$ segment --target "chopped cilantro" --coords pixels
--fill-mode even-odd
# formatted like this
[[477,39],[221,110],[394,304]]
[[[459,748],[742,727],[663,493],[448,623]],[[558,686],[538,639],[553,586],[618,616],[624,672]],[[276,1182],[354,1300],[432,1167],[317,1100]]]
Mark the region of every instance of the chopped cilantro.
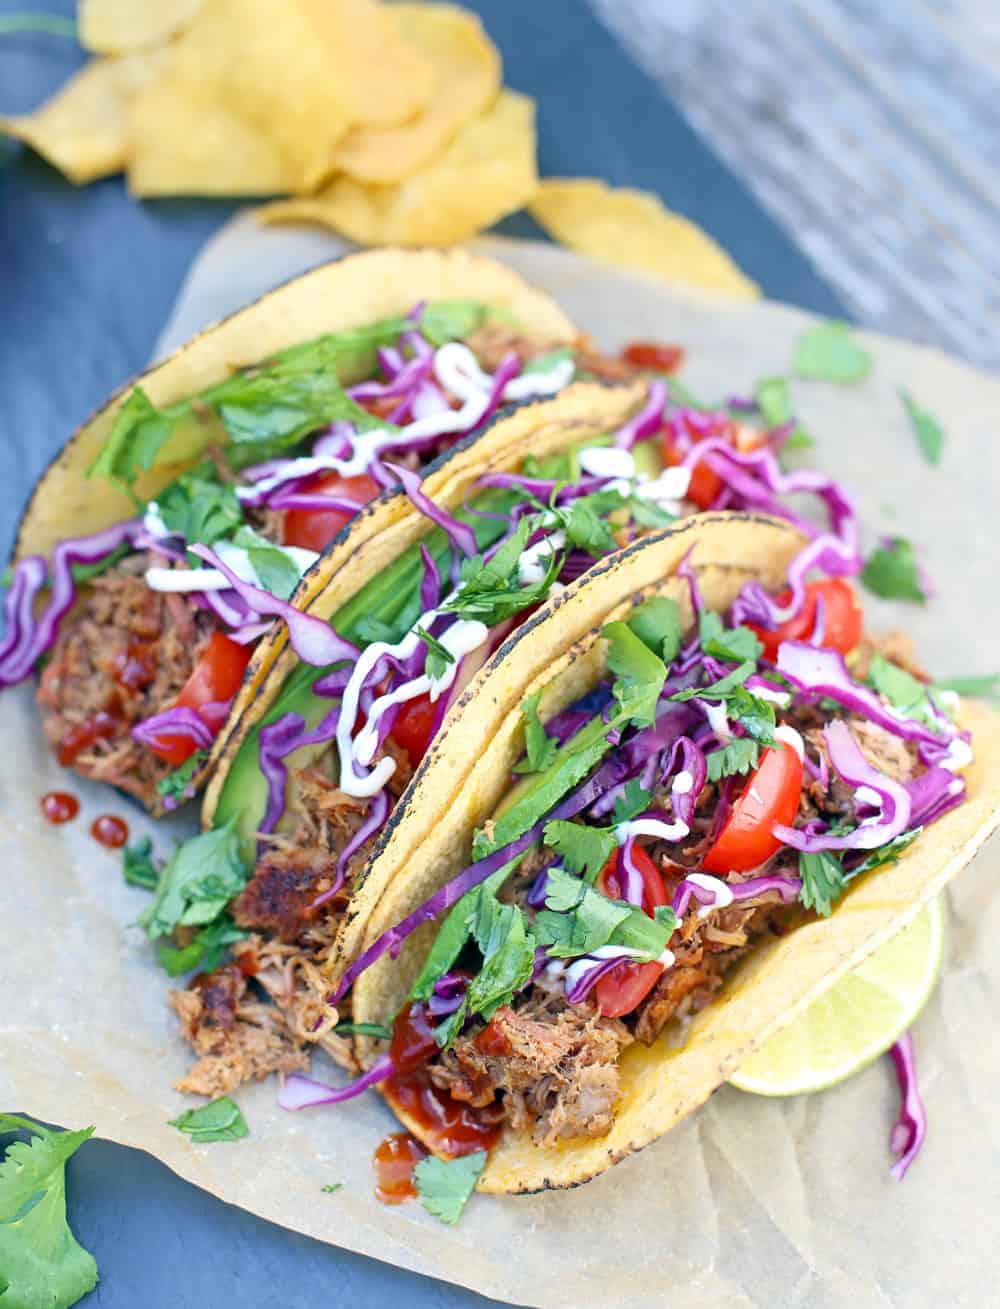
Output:
[[945,439],[945,433],[933,415],[919,405],[908,391],[900,388],[900,396],[910,420],[916,438],[927,462],[933,466],[940,465]]
[[159,878],[159,871],[152,857],[152,843],[149,836],[142,836],[134,843],[125,847],[123,853],[123,875],[128,884],[155,891]]
[[157,782],[156,789],[159,795],[166,801],[173,801],[176,805],[194,797],[193,779],[207,760],[208,752],[200,749],[175,770]]
[[322,1194],[335,1194],[345,1187],[343,1183],[335,1183],[333,1184],[326,1184],[321,1187]]
[[817,853],[799,853],[799,873],[802,883],[800,898],[803,905],[814,910],[822,916],[830,916],[833,903],[843,893],[846,883],[845,874],[841,860],[832,851],[821,851]]
[[455,662],[454,655],[441,642],[419,625],[414,628],[414,632],[427,647],[428,651],[425,662],[425,674],[433,680],[438,680],[443,677],[448,667]]
[[617,676],[613,686],[613,693],[623,715],[640,727],[650,725],[655,721],[656,709],[666,678],[666,665],[627,624],[617,620],[605,626],[601,631],[608,643],[608,667]]
[[638,779],[633,778],[626,783],[622,792],[616,799],[613,812],[613,823],[616,825],[630,821],[649,808],[652,800],[652,793],[644,788]]
[[376,1039],[391,1040],[393,1033],[390,1027],[376,1023],[370,1023],[338,1022],[335,1030],[337,1035],[358,1035]]
[[751,737],[733,738],[722,748],[709,753],[706,757],[708,781],[716,782],[726,776],[737,774],[745,774],[751,769],[756,767],[759,759],[759,746]]
[[[91,563],[75,563],[71,565],[71,572],[75,586],[79,587],[96,577],[108,571],[122,558],[131,552],[132,546],[125,541],[103,557]],[[9,588],[13,577],[13,572],[10,568],[0,584]]]
[[237,1141],[248,1136],[249,1128],[239,1106],[227,1095],[196,1108],[187,1110],[167,1123],[191,1137],[193,1143],[198,1144],[220,1141]]
[[869,666],[868,679],[874,687],[890,704],[908,717],[934,721],[927,698],[927,687],[905,670],[877,653],[872,656]]
[[244,522],[242,507],[232,485],[222,483],[212,463],[204,463],[184,473],[160,492],[156,500],[160,516],[169,530],[183,536],[188,546],[196,544],[212,545],[219,539],[231,536]]
[[430,1154],[418,1163],[414,1170],[414,1178],[423,1206],[432,1216],[451,1226],[457,1222],[474,1190],[487,1161],[487,1153],[483,1150],[444,1161]]
[[825,322],[806,330],[799,337],[793,359],[794,371],[801,377],[834,382],[840,384],[851,384],[859,382],[867,376],[872,366],[872,356],[854,340],[847,324],[839,322]]
[[549,871],[546,892],[546,908],[536,916],[535,928],[540,944],[547,944],[550,957],[571,957],[589,953],[607,944],[621,945],[652,961],[661,954],[677,925],[676,915],[670,906],[659,906],[651,919],[641,908],[622,901],[612,900],[563,870],[556,868]]
[[17,1116],[0,1113],[0,1133],[24,1130],[32,1134],[31,1141],[13,1141],[0,1165],[0,1303],[13,1309],[67,1309],[94,1288],[99,1279],[94,1257],[77,1242],[66,1220],[66,1162],[93,1133],[93,1126],[75,1132],[58,1132]]
[[562,565],[563,555],[557,551],[551,557],[546,574],[540,582],[525,587],[520,583],[519,562],[530,535],[538,526],[538,516],[530,515],[521,520],[516,531],[501,545],[487,564],[479,553],[462,561],[459,591],[443,606],[443,610],[457,613],[461,619],[480,620],[490,627],[515,615],[544,597]]
[[247,551],[249,561],[263,589],[282,600],[288,600],[298,585],[301,574],[298,566],[286,551],[247,527],[243,527],[235,535],[233,543]]
[[852,880],[864,873],[885,865],[896,863],[902,854],[922,832],[922,826],[903,833],[885,845],[874,850],[858,865],[845,874],[846,880]]
[[669,512],[652,500],[635,495],[628,498],[627,503],[632,520],[639,525],[653,529],[658,529],[670,526],[677,520],[677,515]]
[[665,665],[669,666],[678,654],[681,638],[681,626],[679,608],[676,602],[670,597],[657,596],[647,600],[636,607],[627,621],[628,628],[651,650],[660,655]]
[[249,936],[248,932],[236,926],[228,914],[223,914],[214,921],[199,930],[187,945],[180,947],[160,943],[157,953],[159,963],[171,977],[194,971],[211,972],[219,965],[226,947]]
[[571,870],[582,875],[589,883],[594,881],[616,848],[616,838],[611,830],[566,820],[554,820],[547,823],[544,830],[544,840]]
[[866,563],[861,575],[862,582],[873,593],[884,598],[906,600],[922,604],[928,599],[921,581],[915,552],[911,543],[905,538],[898,536],[887,539],[876,548]]
[[522,700],[521,710],[525,726],[525,739],[526,759],[516,765],[514,771],[518,773],[536,773],[548,768],[554,760],[558,746],[558,742],[547,736],[538,714],[538,708],[543,692],[540,690]]
[[[792,422],[793,416],[788,380],[780,375],[761,379],[757,383],[754,394],[757,407],[768,429],[780,428]],[[810,448],[816,443],[801,424],[797,423],[784,442],[783,450]]]
[[739,626],[732,628],[725,627],[720,616],[712,611],[703,611],[699,626],[699,641],[704,654],[736,662],[751,660],[756,664],[763,651],[763,644],[749,627]]
[[240,852],[240,839],[235,827],[239,814],[235,814],[219,828],[205,832],[179,845],[165,867],[157,885],[155,898],[138,920],[151,940],[171,934],[176,926],[204,926],[216,919],[233,897],[241,891],[249,876]]
[[673,701],[683,702],[693,699],[727,700],[737,691],[742,690],[744,681],[756,670],[756,659],[747,659],[723,677],[705,687],[691,687],[675,693],[669,697]]

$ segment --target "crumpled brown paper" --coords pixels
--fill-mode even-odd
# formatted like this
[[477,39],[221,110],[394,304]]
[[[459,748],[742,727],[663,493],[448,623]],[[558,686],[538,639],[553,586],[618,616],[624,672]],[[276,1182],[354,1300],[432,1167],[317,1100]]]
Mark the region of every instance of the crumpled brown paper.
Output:
[[[99,1135],[148,1150],[185,1178],[231,1202],[314,1237],[522,1304],[545,1306],[792,1306],[982,1306],[995,1297],[996,1217],[1000,1200],[1000,1053],[995,1016],[1000,1006],[999,845],[989,846],[950,890],[951,920],[944,979],[914,1031],[931,1131],[924,1152],[901,1185],[889,1179],[888,1133],[897,1107],[892,1070],[885,1059],[840,1088],[810,1098],[771,1101],[723,1089],[669,1135],[589,1185],[574,1191],[507,1200],[475,1197],[455,1230],[431,1220],[418,1205],[384,1209],[373,1197],[370,1153],[395,1122],[375,1095],[335,1109],[288,1114],[277,1108],[273,1081],[239,1092],[252,1134],[241,1143],[195,1146],[167,1124],[184,1102],[170,1087],[189,1062],[164,1001],[165,979],[135,922],[148,896],[122,883],[120,858],[96,845],[86,832],[96,813],[120,812],[136,834],[149,830],[162,853],[192,822],[155,825],[101,787],[72,782],[83,803],[76,822],[52,829],[39,816],[38,798],[67,779],[45,749],[28,689],[0,698],[0,733],[7,763],[0,776],[0,837],[4,955],[0,978],[0,1106],[75,1126],[95,1122]],[[1000,502],[994,429],[1000,409],[1000,383],[930,350],[865,335],[877,366],[862,387],[795,384],[796,407],[819,443],[814,459],[853,486],[871,534],[902,532],[916,541],[941,592],[927,608],[871,604],[874,626],[906,623],[931,668],[943,675],[995,672],[1000,639],[992,542]],[[795,337],[810,317],[774,304],[732,305],[673,292],[552,247],[494,241],[479,243],[552,292],[604,345],[639,337],[681,343],[689,351],[684,380],[708,400],[747,391],[758,376],[787,371]],[[341,248],[318,231],[261,230],[244,217],[212,241],[195,266],[160,345],[174,345],[199,327]],[[949,438],[939,472],[923,463],[896,391],[902,384],[941,419]],[[345,1183],[334,1197],[320,1191],[331,1182]]]

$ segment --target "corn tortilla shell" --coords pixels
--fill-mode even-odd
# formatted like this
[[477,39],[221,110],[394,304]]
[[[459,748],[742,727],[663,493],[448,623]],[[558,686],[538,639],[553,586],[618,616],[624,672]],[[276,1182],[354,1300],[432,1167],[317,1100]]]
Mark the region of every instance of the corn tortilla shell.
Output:
[[194,17],[204,0],[78,0],[78,26],[80,43],[85,48],[100,54],[124,53],[160,46]]
[[[527,1134],[507,1130],[491,1154],[478,1189],[497,1194],[518,1194],[582,1184],[657,1138],[705,1101],[742,1060],[910,921],[971,859],[1000,822],[1000,715],[983,705],[963,701],[959,720],[972,731],[976,760],[966,772],[969,800],[929,828],[895,864],[876,870],[852,886],[826,921],[803,916],[795,930],[755,948],[730,976],[718,999],[692,1021],[682,1048],[671,1047],[669,1032],[652,1046],[631,1045],[621,1059],[623,1097],[608,1136],[573,1140],[542,1149]],[[472,831],[492,814],[508,786],[509,770],[524,748],[519,701],[533,690],[552,685],[543,703],[548,716],[599,681],[605,660],[599,625],[627,614],[636,601],[652,593],[673,595],[691,618],[685,588],[672,574],[684,549],[694,545],[692,559],[706,603],[717,611],[727,607],[750,575],[773,587],[780,584],[800,541],[787,525],[763,516],[701,515],[633,546],[573,585],[498,653],[465,695],[461,711],[418,771],[405,800],[407,817],[390,830],[377,857],[386,861],[384,893],[377,902],[357,905],[357,913],[368,912],[364,945],[395,924],[467,864]],[[353,1019],[359,1022],[385,1022],[405,1000],[434,933],[432,926],[408,939],[397,961],[384,957],[357,980],[353,993]],[[450,804],[434,804],[446,776],[451,781]],[[370,1060],[372,1042],[358,1042],[362,1057]],[[405,830],[410,821],[422,824],[420,832]],[[589,614],[591,631],[581,631]]]
[[721,246],[690,220],[665,208],[657,195],[629,188],[614,188],[594,178],[550,178],[543,180],[529,206],[530,213],[556,240],[571,248],[602,259],[617,266],[651,274],[675,284],[716,291],[740,300],[759,299],[760,289],[738,267]]

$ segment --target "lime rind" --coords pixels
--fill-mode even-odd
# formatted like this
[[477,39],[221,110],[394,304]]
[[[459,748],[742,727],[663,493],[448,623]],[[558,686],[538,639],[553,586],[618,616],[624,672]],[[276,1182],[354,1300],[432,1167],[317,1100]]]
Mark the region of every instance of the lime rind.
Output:
[[944,897],[938,897],[924,908],[911,924],[815,1001],[731,1076],[730,1084],[743,1091],[765,1096],[780,1097],[811,1093],[831,1087],[861,1071],[890,1048],[914,1022],[934,989],[942,964],[945,930]]

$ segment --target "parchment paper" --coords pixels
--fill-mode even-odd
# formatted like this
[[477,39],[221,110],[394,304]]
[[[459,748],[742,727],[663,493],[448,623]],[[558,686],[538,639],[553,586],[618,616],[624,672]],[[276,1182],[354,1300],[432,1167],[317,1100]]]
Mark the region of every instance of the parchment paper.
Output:
[[[4,956],[0,986],[0,1106],[74,1126],[95,1122],[99,1135],[152,1152],[182,1176],[228,1201],[311,1236],[522,1304],[552,1306],[851,1306],[996,1305],[997,1214],[1000,1210],[999,896],[1000,846],[988,847],[948,894],[952,911],[945,976],[915,1031],[930,1132],[925,1151],[901,1185],[890,1180],[887,1138],[897,1105],[892,1070],[884,1059],[847,1084],[818,1096],[773,1102],[723,1088],[693,1118],[595,1182],[574,1191],[506,1201],[475,1197],[456,1230],[439,1225],[415,1205],[386,1209],[373,1198],[370,1153],[395,1122],[375,1095],[336,1109],[289,1115],[276,1107],[273,1081],[239,1092],[252,1134],[240,1143],[195,1147],[166,1123],[186,1102],[169,1088],[189,1062],[164,1002],[165,980],[134,922],[148,896],[122,882],[119,857],[100,849],[86,833],[96,813],[118,811],[165,852],[186,821],[156,826],[109,792],[74,780],[81,817],[61,830],[41,821],[38,798],[68,780],[45,750],[27,688],[0,698],[0,823]],[[995,671],[1000,635],[995,583],[998,462],[994,442],[1000,384],[930,350],[866,335],[877,362],[872,378],[859,388],[797,384],[798,410],[818,440],[816,463],[837,471],[857,492],[865,522],[919,542],[941,593],[928,608],[871,605],[875,626],[906,622],[931,667],[943,675]],[[686,345],[685,381],[709,400],[745,390],[761,375],[785,371],[807,314],[769,303],[737,307],[680,294],[551,247],[495,241],[480,243],[556,295],[575,319],[608,346],[641,336]],[[160,344],[164,348],[341,247],[316,231],[260,230],[244,216],[213,241],[197,261]],[[898,399],[903,384],[946,424],[948,443],[939,473],[923,464]],[[331,1181],[345,1184],[335,1196],[320,1191]]]

